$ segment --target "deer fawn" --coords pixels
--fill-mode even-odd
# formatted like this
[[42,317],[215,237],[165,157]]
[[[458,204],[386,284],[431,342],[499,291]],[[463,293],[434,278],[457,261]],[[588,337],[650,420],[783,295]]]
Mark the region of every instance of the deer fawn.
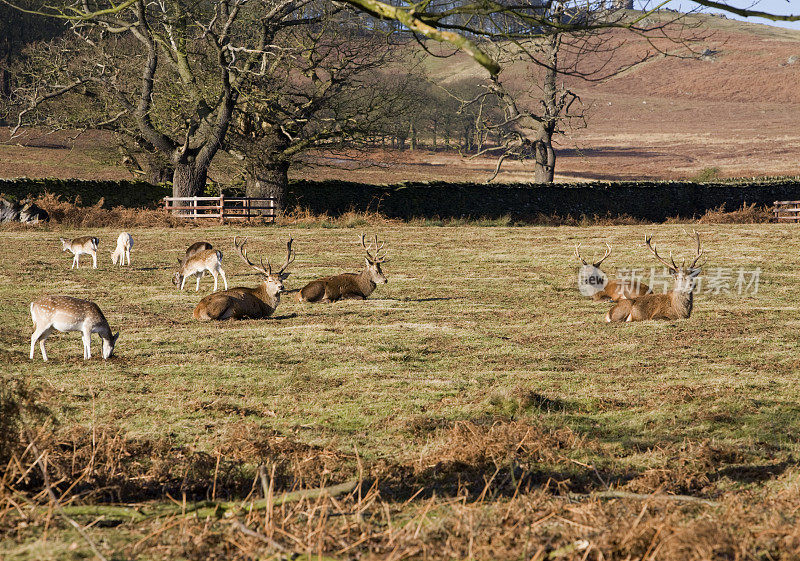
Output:
[[294,254],[292,250],[292,237],[288,240],[286,261],[279,271],[273,273],[270,262],[265,268],[262,259],[260,266],[254,264],[248,259],[245,246],[247,242],[246,237],[240,244],[235,236],[234,243],[238,254],[249,266],[260,274],[263,283],[256,288],[238,287],[208,295],[199,302],[194,311],[193,317],[198,320],[223,320],[231,318],[238,319],[256,319],[268,317],[273,314],[280,301],[280,294],[284,289],[283,281],[290,275],[285,270],[294,260]]
[[385,242],[378,245],[378,238],[375,234],[374,245],[374,256],[370,253],[372,242],[367,246],[364,239],[364,234],[360,234],[360,241],[365,250],[365,268],[359,273],[347,273],[326,277],[310,282],[300,290],[296,299],[301,302],[332,302],[342,299],[366,299],[375,289],[378,284],[384,284],[388,282],[381,269],[381,264],[387,262],[386,253],[379,255],[384,246]]
[[579,250],[581,243],[575,247],[575,256],[583,264],[579,273],[579,280],[581,292],[587,296],[591,296],[594,301],[609,300],[616,302],[620,300],[637,298],[651,292],[650,288],[636,279],[608,279],[606,274],[599,268],[603,261],[612,254],[612,246],[606,242],[607,249],[602,258],[597,262],[590,264],[581,256]]
[[90,236],[83,236],[71,240],[59,238],[62,244],[62,252],[69,250],[74,254],[73,262],[71,268],[79,268],[79,258],[81,254],[87,254],[92,256],[93,262],[93,268],[97,269],[97,257],[96,253],[99,242],[99,238]]
[[[199,291],[199,284],[206,271],[210,273],[214,279],[214,291],[217,291],[218,281],[218,274],[222,277],[226,290],[228,287],[226,276],[221,264],[223,256],[222,251],[211,249],[207,242],[197,242],[188,248],[186,254],[183,259],[178,259],[179,269],[175,274],[173,278],[173,283],[181,290],[183,290],[186,280],[189,276],[196,275],[196,291]],[[203,247],[203,244],[209,246],[209,249],[193,250],[193,248]]]
[[690,265],[686,268],[684,260],[680,268],[676,265],[670,252],[670,263],[659,256],[655,247],[651,245],[651,236],[645,236],[645,243],[657,259],[665,265],[675,279],[675,283],[673,289],[663,294],[648,294],[632,300],[622,300],[609,310],[605,318],[607,322],[626,322],[656,319],[673,320],[689,318],[693,307],[693,292],[696,277],[700,274],[702,265],[696,266],[702,254],[699,234],[695,230],[694,234],[696,241],[696,256]]
[[84,359],[91,359],[91,333],[98,333],[102,340],[102,357],[107,360],[112,354],[120,332],[113,334],[103,313],[95,303],[67,296],[45,296],[30,304],[30,310],[35,329],[31,337],[30,359],[34,359],[35,344],[39,342],[43,360],[48,361],[45,346],[45,342],[54,329],[61,332],[76,331],[81,331],[84,349]]
[[125,261],[127,257],[127,264],[130,265],[130,254],[133,244],[133,238],[128,232],[123,232],[118,236],[116,248],[111,254],[112,263],[115,265],[119,262],[120,267],[121,266],[125,265]]

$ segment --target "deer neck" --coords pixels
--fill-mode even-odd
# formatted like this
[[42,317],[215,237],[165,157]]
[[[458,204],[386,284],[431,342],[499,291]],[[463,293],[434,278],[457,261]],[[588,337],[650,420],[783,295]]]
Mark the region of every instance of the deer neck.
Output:
[[262,282],[261,286],[259,288],[259,292],[258,296],[267,306],[274,310],[278,307],[280,300],[280,292],[275,293],[271,293],[268,289],[266,282]]
[[369,296],[375,289],[377,285],[373,282],[368,268],[364,268],[361,272],[356,278],[357,283],[360,290],[365,298]]
[[672,305],[678,315],[683,318],[687,318],[690,316],[693,306],[693,290],[672,290],[670,294]]

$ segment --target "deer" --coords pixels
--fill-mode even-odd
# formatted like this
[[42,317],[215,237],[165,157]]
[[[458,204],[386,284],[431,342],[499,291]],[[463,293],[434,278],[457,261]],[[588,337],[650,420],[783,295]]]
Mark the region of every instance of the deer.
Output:
[[[173,283],[177,286],[181,283],[180,272],[183,268],[186,261],[196,254],[202,251],[213,249],[212,244],[204,241],[200,241],[194,243],[187,248],[183,257],[184,258],[177,258],[178,266],[178,270],[173,277]],[[205,272],[200,277],[204,276]]]
[[91,236],[83,236],[71,240],[63,238],[59,238],[62,244],[62,252],[71,251],[74,255],[73,262],[71,268],[79,268],[79,259],[80,255],[85,254],[91,255],[93,260],[93,268],[97,269],[97,249],[99,242],[99,238]]
[[115,250],[111,254],[112,264],[117,265],[124,266],[127,257],[127,264],[130,265],[130,254],[133,244],[133,238],[128,232],[121,232],[117,239],[117,244]]
[[607,248],[602,258],[597,262],[590,264],[580,255],[580,243],[575,248],[575,256],[582,265],[578,275],[582,294],[592,297],[593,301],[606,301],[610,300],[616,302],[620,300],[633,299],[651,293],[651,289],[637,279],[608,279],[607,275],[599,268],[603,261],[612,254],[612,246],[606,242]]
[[[388,281],[381,269],[381,264],[387,262],[386,253],[379,255],[386,242],[378,244],[378,235],[374,239],[374,250],[372,241],[368,247],[365,242],[365,234],[360,234],[360,241],[365,251],[365,268],[359,273],[344,273],[315,280],[304,286],[298,293],[296,298],[300,302],[321,302],[328,303],[337,301],[341,299],[357,299],[362,300],[368,298],[380,283],[385,285]],[[374,256],[370,251],[374,251]]]
[[699,233],[693,231],[696,242],[696,256],[689,266],[685,266],[685,259],[679,268],[676,264],[670,252],[670,263],[658,255],[656,247],[651,244],[651,236],[645,236],[645,244],[657,259],[668,269],[675,280],[673,289],[663,294],[648,294],[632,300],[622,300],[610,309],[605,318],[606,322],[626,322],[648,320],[674,320],[690,318],[693,307],[693,293],[696,277],[700,274],[703,264],[697,265],[703,253],[701,246]]
[[280,295],[284,288],[283,281],[291,274],[284,271],[294,261],[295,255],[292,249],[293,240],[290,235],[287,245],[287,255],[285,263],[277,272],[273,272],[269,259],[265,268],[262,258],[260,266],[252,263],[248,257],[246,248],[247,238],[239,242],[238,237],[234,237],[234,244],[238,255],[246,264],[258,273],[262,281],[261,285],[255,288],[243,287],[236,287],[231,289],[210,294],[200,300],[193,312],[193,317],[199,321],[237,319],[259,319],[271,316],[280,303]]
[[218,276],[222,277],[226,290],[228,289],[228,285],[225,273],[221,265],[223,255],[221,251],[213,249],[204,249],[191,254],[189,252],[194,246],[204,242],[199,242],[189,248],[183,260],[178,259],[179,265],[179,269],[175,274],[173,278],[173,283],[182,291],[188,276],[196,275],[196,292],[199,291],[199,284],[202,277],[208,272],[214,277],[214,292],[217,292],[218,282]]
[[84,360],[91,358],[91,334],[98,333],[102,341],[102,356],[104,360],[111,357],[120,333],[113,334],[104,315],[98,306],[93,302],[67,296],[45,296],[31,303],[30,308],[31,315],[34,325],[34,332],[31,337],[30,360],[34,359],[35,345],[39,342],[43,361],[48,362],[45,346],[45,342],[55,329],[61,332],[78,331],[82,333],[84,352]]

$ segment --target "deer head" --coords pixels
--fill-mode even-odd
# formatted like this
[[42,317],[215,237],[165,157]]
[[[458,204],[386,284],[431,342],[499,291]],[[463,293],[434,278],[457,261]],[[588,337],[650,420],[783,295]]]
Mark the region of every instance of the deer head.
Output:
[[282,267],[277,272],[273,272],[269,259],[266,266],[261,258],[259,266],[248,260],[246,246],[247,238],[244,238],[242,242],[238,242],[238,237],[235,237],[234,242],[237,253],[246,264],[258,273],[265,285],[267,293],[273,296],[277,295],[284,290],[283,281],[291,274],[285,272],[286,268],[295,260],[295,254],[292,249],[293,238],[290,236],[287,245],[287,255],[286,260]]
[[701,247],[699,233],[693,230],[693,236],[696,242],[696,254],[694,259],[687,268],[685,258],[680,267],[675,262],[670,251],[669,262],[658,255],[655,245],[651,244],[651,236],[645,236],[645,244],[659,261],[667,268],[675,279],[674,291],[679,292],[691,292],[695,286],[695,280],[702,270],[703,263],[697,264],[703,254]]
[[582,265],[578,275],[579,291],[586,296],[591,296],[603,290],[608,282],[606,274],[599,268],[603,261],[611,255],[612,247],[610,244],[606,243],[607,248],[603,256],[599,261],[589,264],[581,255],[579,249],[581,244],[579,243],[575,248],[575,256]]
[[[365,235],[361,233],[360,238],[361,245],[365,250],[366,255],[365,258],[366,267],[366,271],[371,281],[376,284],[386,284],[388,281],[383,273],[381,269],[381,264],[387,262],[385,250],[381,256],[380,252],[384,249],[385,242],[379,244],[377,233],[374,237],[374,247],[372,240],[368,246],[365,242]],[[370,252],[374,250],[374,255]]]

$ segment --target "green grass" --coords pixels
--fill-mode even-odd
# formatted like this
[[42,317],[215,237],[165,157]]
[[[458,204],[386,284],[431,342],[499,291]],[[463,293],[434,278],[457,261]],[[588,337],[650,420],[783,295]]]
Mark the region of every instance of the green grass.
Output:
[[[6,303],[6,321],[1,334],[7,377],[24,377],[54,390],[53,406],[65,422],[90,423],[91,417],[81,398],[89,391],[97,392],[95,415],[142,436],[161,435],[166,424],[185,443],[205,439],[240,419],[202,406],[220,399],[247,412],[245,418],[284,432],[306,425],[311,440],[337,438],[345,449],[355,445],[372,455],[412,453],[403,433],[404,422],[421,413],[446,419],[470,419],[497,413],[496,398],[525,388],[566,403],[564,409],[543,414],[554,427],[566,424],[604,441],[621,443],[711,437],[738,444],[762,442],[799,451],[788,438],[800,428],[800,402],[792,396],[797,379],[797,282],[792,272],[799,264],[790,226],[704,226],[703,243],[709,257],[705,270],[761,267],[759,293],[752,295],[698,293],[694,315],[687,321],[608,326],[601,320],[608,306],[581,298],[576,289],[573,246],[580,241],[586,249],[610,241],[616,249],[609,265],[648,268],[654,263],[641,243],[644,227],[582,228],[428,228],[396,226],[383,230],[393,260],[385,268],[390,282],[366,301],[318,305],[299,304],[285,296],[273,319],[203,324],[191,319],[193,305],[212,288],[209,276],[201,282],[201,292],[175,290],[170,281],[174,260],[190,242],[205,238],[224,251],[230,285],[255,285],[256,279],[235,256],[231,243],[236,227],[134,231],[133,268],[113,268],[107,253],[117,231],[3,232],[0,295]],[[121,335],[114,360],[101,361],[97,338],[92,361],[82,361],[79,334],[54,334],[47,343],[51,362],[29,361],[30,302],[42,294],[67,294],[96,301]],[[293,234],[298,255],[288,285],[297,289],[313,278],[343,270],[357,270],[362,258],[355,231],[349,229],[303,230],[268,228],[247,230],[251,255],[281,261],[286,236]],[[70,256],[61,253],[57,237],[93,233],[101,238],[100,268],[69,270]],[[660,247],[688,254],[691,242],[679,226],[649,226]],[[731,419],[714,421],[711,410],[731,415]]]
[[[305,443],[350,453],[356,449],[365,462],[412,462],[448,440],[441,428],[461,420],[482,423],[520,419],[555,431],[568,428],[587,442],[564,452],[573,461],[593,464],[608,474],[640,473],[665,464],[667,455],[690,442],[709,442],[733,451],[754,466],[800,455],[800,398],[797,393],[798,375],[800,242],[792,225],[702,225],[701,236],[707,255],[706,278],[718,268],[761,270],[758,294],[696,294],[694,314],[686,321],[607,325],[602,321],[609,304],[591,302],[578,294],[573,247],[581,241],[585,257],[608,241],[615,249],[605,268],[650,268],[654,262],[641,240],[651,232],[658,247],[682,257],[691,253],[691,240],[679,225],[600,227],[428,227],[396,225],[380,227],[392,260],[383,267],[389,281],[367,300],[311,305],[285,297],[272,319],[200,324],[191,318],[194,305],[211,289],[210,276],[201,281],[201,292],[175,290],[170,281],[175,260],[191,242],[203,239],[222,249],[230,285],[255,285],[256,279],[234,255],[233,235],[248,235],[250,257],[282,262],[286,236],[294,236],[297,256],[287,288],[339,271],[358,269],[363,259],[356,229],[220,228],[133,230],[132,268],[113,268],[109,255],[119,231],[0,231],[0,298],[4,303],[4,322],[0,335],[3,384],[22,377],[42,390],[42,403],[53,411],[63,432],[74,426],[115,426],[131,438],[162,440],[214,454],[238,428],[256,427]],[[96,337],[91,361],[82,361],[80,334],[55,334],[48,340],[49,363],[29,359],[30,302],[43,294],[66,294],[96,301],[120,335],[114,359],[103,362]],[[61,253],[58,236],[99,235],[99,268],[68,269],[72,257]],[[749,483],[732,483],[743,490]]]

